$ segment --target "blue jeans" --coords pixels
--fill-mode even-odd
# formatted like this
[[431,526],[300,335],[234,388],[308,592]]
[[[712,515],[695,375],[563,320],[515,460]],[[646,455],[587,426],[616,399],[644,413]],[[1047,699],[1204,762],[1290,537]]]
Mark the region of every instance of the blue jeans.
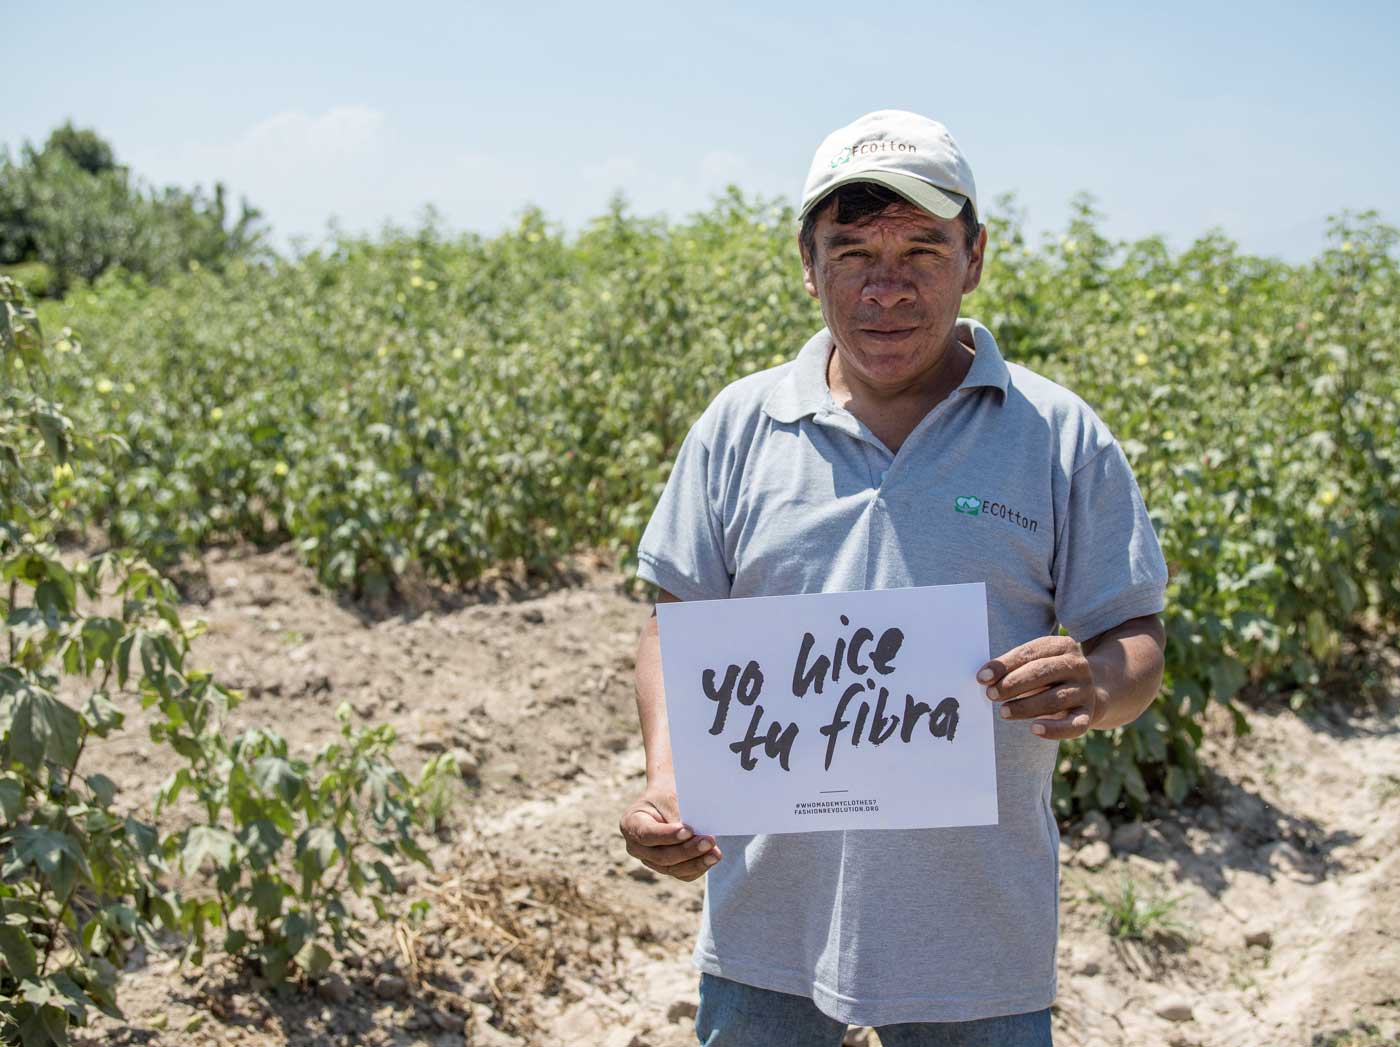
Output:
[[[848,1027],[822,1013],[810,998],[763,989],[702,973],[695,1028],[702,1047],[839,1047]],[[877,1028],[882,1047],[1051,1047],[1051,1011],[1047,1010],[962,1022],[894,1024]]]

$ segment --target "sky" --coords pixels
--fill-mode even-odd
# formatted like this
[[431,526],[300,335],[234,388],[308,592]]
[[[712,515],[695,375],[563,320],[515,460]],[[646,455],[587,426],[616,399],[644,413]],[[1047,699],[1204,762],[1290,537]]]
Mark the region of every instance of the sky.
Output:
[[0,15],[15,33],[7,47],[0,148],[37,144],[66,119],[102,134],[132,171],[150,184],[211,187],[216,180],[263,211],[279,249],[316,246],[333,228],[374,234],[387,222],[414,229],[430,202],[450,230],[500,231],[532,204],[571,231],[600,213],[619,190],[635,213],[679,217],[704,208],[731,182],[750,194],[796,200],[816,147],[828,133],[872,109],[905,108],[944,122],[971,161],[983,213],[1005,212],[998,199],[1010,192],[1034,240],[1063,228],[1075,193],[1092,193],[1108,236],[1127,239],[1160,234],[1177,250],[1216,227],[1249,251],[1299,262],[1324,248],[1327,215],[1371,208],[1400,226],[1400,4],[1381,3],[956,3],[595,4],[248,0],[235,6],[131,0],[124,4],[0,1]]

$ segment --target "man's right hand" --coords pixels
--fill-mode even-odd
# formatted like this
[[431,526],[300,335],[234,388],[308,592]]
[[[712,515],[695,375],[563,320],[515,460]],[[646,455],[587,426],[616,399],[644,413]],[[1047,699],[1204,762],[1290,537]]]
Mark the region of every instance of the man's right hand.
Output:
[[689,882],[698,878],[723,857],[712,836],[695,836],[681,821],[674,790],[649,786],[624,813],[619,824],[620,833],[626,841],[628,853],[656,872]]

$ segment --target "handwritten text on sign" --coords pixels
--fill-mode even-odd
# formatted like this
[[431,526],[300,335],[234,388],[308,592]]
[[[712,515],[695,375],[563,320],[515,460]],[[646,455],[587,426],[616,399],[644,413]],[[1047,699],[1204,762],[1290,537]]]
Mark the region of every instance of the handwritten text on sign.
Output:
[[698,832],[713,834],[781,833],[833,829],[883,829],[996,824],[997,818],[993,711],[974,675],[989,658],[985,587],[981,583],[886,590],[660,604],[658,613],[669,728],[682,818]]

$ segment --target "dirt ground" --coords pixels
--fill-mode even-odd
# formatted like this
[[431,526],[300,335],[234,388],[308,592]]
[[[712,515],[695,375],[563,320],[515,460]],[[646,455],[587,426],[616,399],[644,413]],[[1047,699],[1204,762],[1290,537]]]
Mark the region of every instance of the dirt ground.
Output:
[[[581,564],[571,585],[530,592],[502,584],[468,598],[424,595],[418,611],[375,616],[326,594],[287,548],[268,553],[211,551],[186,576],[187,617],[208,620],[191,661],[247,694],[232,723],[274,725],[295,749],[311,750],[335,734],[334,707],[347,700],[360,717],[397,726],[399,763],[412,772],[443,748],[466,750],[471,759],[432,852],[437,871],[406,870],[405,891],[434,903],[425,925],[374,926],[369,950],[338,960],[330,976],[313,989],[276,995],[224,963],[184,970],[169,955],[134,955],[118,992],[127,1021],[101,1018],[74,1038],[78,1044],[397,1045],[525,1044],[674,1047],[694,1043],[695,974],[688,961],[704,886],[660,880],[628,858],[616,833],[617,818],[645,777],[630,683],[635,639],[650,608],[623,593],[621,576],[600,563]],[[1184,807],[1116,826],[1097,819],[1065,830],[1056,1044],[1089,1047],[1378,1047],[1400,1043],[1400,694],[1400,656],[1379,645],[1369,655],[1383,701],[1335,703],[1308,716],[1251,710],[1252,733],[1236,738],[1225,715],[1208,724],[1205,788]],[[126,802],[148,814],[150,790],[173,770],[132,715],[125,730],[84,757],[85,770],[101,770],[118,782]],[[1127,878],[1151,898],[1175,902],[1145,942],[1111,937],[1105,914]],[[876,1044],[875,1036],[854,1029],[847,1042]]]

